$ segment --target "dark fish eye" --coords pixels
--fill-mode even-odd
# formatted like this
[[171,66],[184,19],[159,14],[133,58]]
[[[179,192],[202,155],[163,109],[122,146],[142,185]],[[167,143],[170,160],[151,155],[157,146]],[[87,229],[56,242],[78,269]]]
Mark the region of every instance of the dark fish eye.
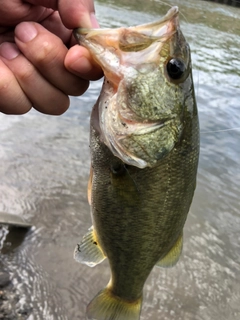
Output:
[[179,59],[177,59],[173,58],[169,60],[167,64],[167,71],[170,78],[174,80],[177,80],[181,78],[185,71],[185,65],[183,61]]

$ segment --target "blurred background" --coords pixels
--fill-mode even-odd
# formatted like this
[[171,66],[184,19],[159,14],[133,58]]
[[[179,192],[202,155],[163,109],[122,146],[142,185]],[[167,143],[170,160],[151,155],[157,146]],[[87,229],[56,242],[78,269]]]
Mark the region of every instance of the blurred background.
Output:
[[[154,0],[97,0],[96,13],[101,27],[115,27],[135,25],[157,20],[169,10],[169,5],[179,5],[181,26],[192,50],[193,71],[201,128],[201,149],[197,189],[184,231],[184,247],[182,256],[176,267],[167,270],[154,268],[145,285],[143,308],[141,319],[150,320],[240,320],[240,191],[239,187],[240,179],[240,61],[239,57],[240,39],[240,8],[224,5],[214,2],[188,0],[162,1]],[[89,150],[89,122],[91,109],[99,94],[102,81],[92,82],[90,89],[81,97],[71,99],[71,106],[65,114],[59,117],[47,116],[34,111],[22,116],[0,115],[0,211],[15,214],[34,226],[30,230],[10,228],[0,225],[0,291],[0,319],[35,320],[67,320],[84,319],[86,305],[99,290],[109,281],[109,270],[107,261],[93,269],[73,261],[73,250],[91,224],[86,192],[90,161]]]

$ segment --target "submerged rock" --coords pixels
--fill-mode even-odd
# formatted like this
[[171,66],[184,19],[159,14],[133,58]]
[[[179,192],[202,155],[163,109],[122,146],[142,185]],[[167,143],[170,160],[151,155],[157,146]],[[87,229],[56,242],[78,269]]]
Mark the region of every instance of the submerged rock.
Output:
[[30,317],[31,311],[29,307],[28,309],[25,305],[19,304],[19,302],[21,298],[13,284],[12,281],[10,274],[4,270],[4,266],[0,263],[0,316],[0,320],[26,320]]
[[10,281],[10,276],[7,272],[3,271],[0,271],[0,289],[5,287],[10,284],[11,280]]

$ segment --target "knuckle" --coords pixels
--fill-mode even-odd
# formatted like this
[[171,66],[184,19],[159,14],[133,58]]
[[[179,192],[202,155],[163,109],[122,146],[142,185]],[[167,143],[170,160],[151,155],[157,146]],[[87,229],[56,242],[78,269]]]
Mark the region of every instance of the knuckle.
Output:
[[9,91],[10,87],[11,81],[7,81],[3,78],[2,80],[0,76],[0,96],[4,95]]
[[59,50],[57,50],[58,46],[55,45],[49,41],[44,41],[41,46],[41,49],[37,52],[36,57],[36,62],[37,64],[45,67],[47,63],[47,68],[55,67],[54,66],[57,60],[59,60]]
[[33,76],[34,78],[35,71],[32,65],[28,64],[28,65],[24,67],[26,68],[22,68],[18,70],[16,75],[18,79],[25,83],[30,82],[28,81],[32,81]]
[[1,71],[0,82],[0,92],[1,96],[6,94],[10,91],[11,87],[12,84],[15,79],[14,78],[14,77],[8,68],[4,66],[4,69],[1,65],[0,67]]

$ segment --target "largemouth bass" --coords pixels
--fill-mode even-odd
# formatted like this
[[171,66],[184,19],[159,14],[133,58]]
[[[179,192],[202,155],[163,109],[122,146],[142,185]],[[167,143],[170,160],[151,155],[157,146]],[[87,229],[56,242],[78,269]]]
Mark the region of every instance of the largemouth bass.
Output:
[[90,303],[87,308],[87,319],[104,320],[137,320],[140,316],[144,283],[155,265],[169,267],[176,264],[182,251],[183,229],[195,190],[199,151],[199,125],[192,76],[190,49],[179,27],[179,13],[177,7],[172,7],[160,21],[135,27],[112,29],[76,29],[75,35],[81,45],[89,49],[93,57],[103,70],[105,78],[100,96],[92,111],[90,127],[91,171],[88,189],[93,225],[75,250],[74,256],[77,261],[93,267],[108,257],[111,269],[111,278],[108,284]]

